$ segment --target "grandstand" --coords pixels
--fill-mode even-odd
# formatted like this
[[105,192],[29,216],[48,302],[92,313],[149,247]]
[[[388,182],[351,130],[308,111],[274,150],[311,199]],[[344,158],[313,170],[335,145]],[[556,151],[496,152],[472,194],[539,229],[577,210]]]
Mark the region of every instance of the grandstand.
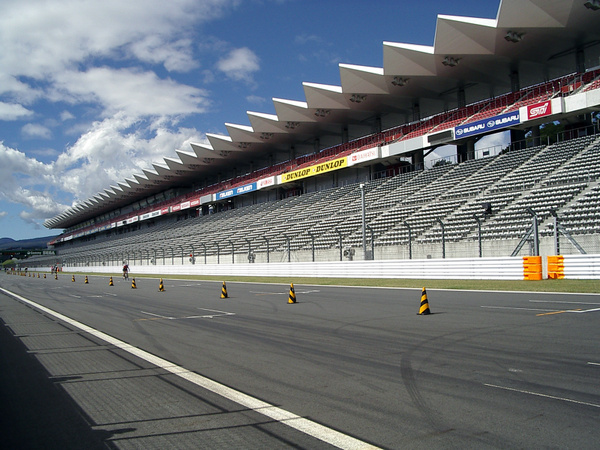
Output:
[[[340,64],[341,87],[304,83],[306,102],[273,99],[275,114],[248,112],[250,125],[225,124],[229,135],[208,134],[208,143],[193,144],[190,152],[178,151],[179,160],[166,158],[151,171],[143,171],[46,221],[46,227],[65,231],[50,243],[57,256],[37,258],[40,265],[117,266],[123,261],[139,265],[210,264],[250,262],[468,257],[480,254],[509,256],[528,235],[534,215],[539,224],[542,252],[553,254],[555,215],[563,230],[589,252],[600,252],[600,185],[600,136],[597,115],[600,110],[600,30],[597,11],[579,1],[536,2],[532,0],[501,1],[496,20],[438,15],[434,46],[427,47],[385,42],[383,68]],[[481,138],[500,132],[510,137],[503,147],[485,148],[477,145]],[[455,149],[455,156],[437,160],[430,158],[439,147]],[[544,134],[544,124],[560,124],[560,133]],[[532,254],[532,242],[518,250],[520,255]],[[562,246],[564,253],[579,251],[574,247]]]

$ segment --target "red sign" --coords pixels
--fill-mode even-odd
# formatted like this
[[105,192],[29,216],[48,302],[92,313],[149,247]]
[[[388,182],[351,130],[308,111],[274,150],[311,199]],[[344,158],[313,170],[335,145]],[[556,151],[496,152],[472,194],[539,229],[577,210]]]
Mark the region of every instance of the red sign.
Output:
[[551,105],[551,101],[549,100],[542,103],[527,106],[527,116],[528,120],[536,119],[537,118],[546,116],[551,115],[552,111]]

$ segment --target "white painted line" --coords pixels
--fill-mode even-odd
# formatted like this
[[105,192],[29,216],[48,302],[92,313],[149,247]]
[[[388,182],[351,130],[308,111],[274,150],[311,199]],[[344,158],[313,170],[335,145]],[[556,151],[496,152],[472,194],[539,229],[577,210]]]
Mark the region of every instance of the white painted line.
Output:
[[589,365],[591,365],[600,366],[600,363],[590,362],[586,363]]
[[235,313],[222,311],[209,309],[205,308],[196,308],[200,310],[201,310],[214,312],[219,314],[220,315],[235,315]]
[[148,312],[142,311],[140,311],[141,313],[152,316],[164,319],[172,320],[175,319],[174,317],[164,316]]
[[517,310],[538,311],[557,311],[554,309],[536,309],[532,308],[512,307],[492,306],[481,306],[481,308],[496,309],[504,309]]
[[299,431],[341,449],[375,449],[379,448],[365,442],[297,415],[281,408],[272,405],[202,376],[129,344],[34,302],[12,292],[0,287],[0,291],[18,300],[50,315],[116,347],[167,371],[221,396]]
[[260,295],[287,295],[290,293],[278,292],[267,292],[253,291],[249,291],[249,293]]
[[579,313],[584,313],[600,311],[600,308],[594,308],[596,309],[582,310],[578,310],[568,311],[566,312]]
[[523,390],[516,389],[508,387],[500,386],[484,383],[485,386],[506,390],[516,392],[547,398],[557,400],[578,404],[586,406],[592,406],[590,407],[600,408],[600,405],[586,402],[578,401],[576,400],[559,397]]
[[71,294],[67,294],[71,297],[78,298],[82,298],[82,297],[77,295]]
[[[250,293],[260,295],[289,295],[289,292],[271,292],[251,291],[247,291]],[[322,292],[319,290],[308,290],[306,291],[295,291],[296,294],[306,294]]]
[[541,300],[529,300],[529,302],[538,303],[550,303],[569,304],[583,304],[596,305],[600,305],[600,303],[594,302],[577,302],[561,301]]

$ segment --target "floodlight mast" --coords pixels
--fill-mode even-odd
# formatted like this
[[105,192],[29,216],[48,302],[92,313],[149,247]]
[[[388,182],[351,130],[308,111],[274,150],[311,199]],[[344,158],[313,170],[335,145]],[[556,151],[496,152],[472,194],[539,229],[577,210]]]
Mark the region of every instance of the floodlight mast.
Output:
[[359,188],[360,186],[361,193],[362,215],[362,237],[363,259],[367,261],[366,238],[366,222],[365,191],[365,187],[364,183],[360,183]]

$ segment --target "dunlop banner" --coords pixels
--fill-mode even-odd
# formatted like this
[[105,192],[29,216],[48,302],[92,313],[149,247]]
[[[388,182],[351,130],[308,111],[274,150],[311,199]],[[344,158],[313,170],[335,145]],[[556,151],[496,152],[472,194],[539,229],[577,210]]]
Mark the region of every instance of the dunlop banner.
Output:
[[294,171],[281,174],[281,183],[289,182],[304,178],[318,175],[335,170],[347,167],[347,156],[342,158],[336,159],[319,164]]

